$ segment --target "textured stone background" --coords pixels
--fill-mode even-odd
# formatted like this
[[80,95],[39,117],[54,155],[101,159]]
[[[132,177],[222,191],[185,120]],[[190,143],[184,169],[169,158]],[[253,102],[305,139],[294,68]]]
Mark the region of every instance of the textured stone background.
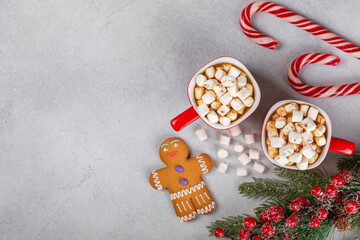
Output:
[[[14,240],[51,239],[207,239],[208,233],[205,227],[212,221],[227,216],[251,212],[260,202],[243,198],[237,194],[237,186],[244,181],[249,181],[251,176],[273,177],[270,163],[262,156],[261,160],[269,169],[262,175],[250,171],[250,178],[236,178],[235,167],[239,165],[234,153],[227,160],[231,166],[226,174],[213,171],[204,177],[217,203],[216,211],[207,216],[201,216],[191,223],[182,223],[175,217],[167,191],[154,191],[147,182],[150,171],[163,166],[157,154],[159,143],[169,136],[183,137],[190,144],[192,154],[203,152],[209,153],[217,164],[218,132],[212,130],[199,120],[179,133],[174,133],[169,124],[169,120],[189,106],[186,94],[187,82],[197,69],[215,57],[229,55],[240,59],[251,71],[262,89],[262,101],[257,111],[241,125],[243,132],[259,134],[262,121],[268,108],[278,100],[293,98],[314,102],[326,110],[332,119],[333,135],[360,143],[360,96],[343,97],[334,99],[313,99],[301,96],[292,90],[287,82],[286,73],[292,60],[304,53],[311,52],[334,53],[341,57],[342,62],[336,67],[320,66],[308,66],[300,75],[312,84],[338,84],[360,80],[360,61],[271,15],[259,13],[253,20],[254,26],[279,40],[281,45],[278,50],[272,51],[256,45],[243,35],[238,24],[238,16],[250,0],[235,1],[195,0],[170,1],[122,0],[94,0],[10,1],[0,0],[0,188],[0,239]],[[324,0],[282,1],[277,2],[316,21],[355,43],[360,45],[360,1],[338,1]],[[194,128],[205,127],[210,137],[208,141],[201,143],[194,137]],[[339,154],[330,153],[322,166],[330,170],[335,169],[335,161]],[[350,239],[351,233],[335,235],[335,239]],[[257,142],[254,147],[261,148]]]

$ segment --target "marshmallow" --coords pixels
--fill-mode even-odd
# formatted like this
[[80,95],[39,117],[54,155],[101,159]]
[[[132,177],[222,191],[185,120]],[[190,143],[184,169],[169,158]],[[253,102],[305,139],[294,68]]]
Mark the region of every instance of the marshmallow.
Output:
[[214,101],[210,104],[211,108],[215,109],[215,110],[219,109],[222,105],[221,102],[220,102],[216,100],[217,101]]
[[227,157],[228,155],[228,151],[225,149],[222,148],[218,150],[217,155],[218,157],[222,159]]
[[230,128],[231,135],[233,136],[237,136],[241,134],[241,128],[240,130],[239,126],[234,126],[236,127]]
[[306,170],[308,167],[308,159],[306,157],[302,156],[302,160],[298,163],[296,164],[298,169],[301,170]]
[[325,132],[326,131],[326,127],[324,125],[320,124],[318,125],[317,125],[315,130],[313,132],[314,136],[318,137],[322,136]]
[[237,97],[237,94],[239,90],[238,90],[237,86],[230,86],[232,87],[228,87],[227,90],[231,95],[233,97]]
[[219,120],[219,118],[215,111],[209,111],[209,113],[207,115],[207,119],[212,123],[217,123]]
[[228,167],[228,163],[222,162],[221,162],[218,167],[218,171],[224,173],[226,172]]
[[304,131],[304,128],[302,126],[299,122],[296,122],[294,126],[295,126],[296,132],[301,133],[305,132]]
[[242,152],[244,149],[244,147],[242,143],[240,142],[236,142],[234,146],[234,151],[237,152]]
[[228,117],[231,121],[235,121],[237,118],[237,113],[234,109],[230,109],[228,113],[227,112],[226,117]]
[[267,133],[268,138],[271,140],[271,138],[280,136],[278,134],[278,132],[276,128],[269,128],[268,132]]
[[314,149],[311,145],[312,144],[309,144],[305,145],[301,151],[301,152],[305,157],[309,159],[311,158],[315,155],[316,151]]
[[311,106],[308,112],[308,115],[307,116],[311,118],[311,119],[315,121],[319,112],[316,108],[312,107]]
[[249,149],[249,155],[250,159],[260,160],[259,159],[260,154],[259,150],[253,149]]
[[246,76],[239,76],[237,79],[237,86],[239,89],[243,87],[247,84],[247,80]]
[[281,107],[277,108],[276,113],[280,115],[281,116],[286,116],[287,113],[286,112],[284,108],[284,106],[279,106]]
[[303,119],[303,112],[301,111],[295,111],[297,110],[293,111],[292,118],[292,122],[301,122]]
[[298,111],[299,109],[299,107],[297,103],[292,103],[285,105],[284,108],[287,113],[293,113],[293,111]]
[[300,150],[300,144],[297,144],[291,143],[291,145],[294,150],[294,152],[299,152]]
[[221,80],[221,82],[225,87],[229,87],[237,85],[236,84],[236,79],[232,76],[223,76]]
[[221,96],[219,100],[223,105],[226,105],[230,103],[232,99],[232,95],[228,92],[227,92]]
[[201,129],[196,130],[195,133],[198,138],[201,142],[207,139],[208,137],[205,130],[201,128]]
[[207,80],[206,76],[205,76],[201,74],[199,74],[196,78],[196,84],[201,87],[203,87],[206,80]]
[[302,138],[301,134],[300,134],[296,132],[292,131],[291,133],[290,131],[289,137],[289,141],[290,143],[301,144],[302,142]]
[[225,126],[226,126],[230,125],[231,121],[228,117],[222,116],[221,116],[219,121],[220,121],[221,124]]
[[284,134],[287,135],[289,135],[290,132],[295,130],[295,125],[294,127],[293,123],[289,122],[290,123],[287,123],[285,127],[282,129]]
[[215,74],[215,78],[220,81],[222,77],[226,75],[226,72],[220,69],[218,70],[217,70]]
[[216,98],[216,96],[214,92],[213,91],[209,91],[205,93],[202,97],[202,99],[205,104],[209,104],[213,102]]
[[215,75],[215,68],[212,66],[208,68],[205,70],[205,75],[210,79],[214,77]]
[[256,172],[263,173],[265,170],[265,166],[263,164],[256,162],[255,162],[253,166],[253,170],[258,171]]
[[300,111],[302,111],[304,116],[307,116],[307,114],[309,107],[308,105],[301,105],[300,107]]
[[279,154],[281,154],[278,156],[287,157],[294,153],[294,150],[291,144],[289,144],[285,145],[286,146],[280,148],[279,150]]
[[246,165],[251,162],[251,160],[249,156],[245,153],[242,153],[238,158],[239,162],[243,165],[245,166]]
[[201,99],[204,93],[204,89],[205,91],[204,87],[195,87],[194,91],[195,99],[197,100]]
[[254,103],[254,100],[251,96],[247,98],[243,101],[245,106],[247,107],[251,107]]
[[213,89],[213,88],[218,82],[217,80],[213,79],[208,79],[210,80],[206,80],[204,83],[204,87],[209,90]]
[[229,135],[225,134],[221,134],[220,137],[220,142],[219,140],[220,144],[226,145],[229,145],[231,138]]
[[235,78],[236,78],[240,75],[241,71],[237,68],[233,66],[232,66],[229,71],[228,75],[233,76]]
[[294,163],[299,163],[302,159],[302,154],[300,153],[293,153],[293,154],[289,156],[289,161],[293,162]]
[[237,99],[233,99],[230,103],[231,107],[236,111],[240,111],[241,109],[245,107],[241,100],[240,100],[236,98]]
[[281,156],[280,155],[276,157],[275,160],[279,165],[283,166],[289,163],[289,159],[287,157]]
[[253,93],[253,86],[249,83],[248,82],[245,86],[245,89],[246,87],[249,91],[251,96]]
[[311,144],[313,141],[313,135],[309,132],[303,132],[305,133],[301,133],[302,143],[304,145]]
[[249,144],[255,143],[255,138],[254,134],[245,134],[245,141],[248,145]]
[[199,105],[197,108],[200,115],[201,116],[203,117],[204,116],[209,113],[209,109],[207,105],[208,104],[202,103],[204,104]]
[[275,148],[270,145],[267,146],[268,153],[271,158],[276,158],[274,157],[278,156],[279,152],[277,148]]
[[312,158],[308,159],[309,164],[312,164],[318,159],[319,155],[317,152]]
[[225,105],[222,105],[217,111],[217,113],[221,115],[221,116],[225,116],[228,111],[229,113],[230,108]]
[[251,95],[250,91],[246,88],[245,87],[241,89],[237,94],[238,97],[243,101],[248,97]]
[[286,143],[284,139],[280,137],[273,137],[269,140],[271,141],[271,146],[275,148],[280,148],[284,146],[285,146]]
[[232,66],[230,63],[226,63],[222,64],[222,66],[223,67],[225,71],[229,72]]
[[218,83],[214,85],[213,90],[216,94],[218,98],[222,96],[226,91],[226,89],[222,84]]
[[278,117],[275,121],[275,126],[278,130],[279,129],[283,128],[286,124],[286,118],[284,117]]
[[248,171],[247,167],[237,167],[237,176],[247,176],[248,175]]
[[203,102],[202,100],[201,100],[197,100],[196,102],[198,106],[204,103]]
[[315,130],[316,126],[315,122],[310,118],[308,117],[306,118],[301,122],[301,126],[304,127],[307,132],[311,132],[311,131]]
[[319,146],[324,146],[326,143],[326,138],[323,136],[319,136],[321,137],[315,137],[316,144]]

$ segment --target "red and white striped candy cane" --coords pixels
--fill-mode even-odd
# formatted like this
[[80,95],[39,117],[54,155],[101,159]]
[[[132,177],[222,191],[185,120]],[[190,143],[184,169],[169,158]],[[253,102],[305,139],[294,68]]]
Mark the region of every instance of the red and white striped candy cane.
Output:
[[288,71],[288,79],[291,86],[294,90],[301,94],[306,96],[322,98],[331,97],[359,94],[360,92],[360,83],[345,84],[341,85],[327,86],[323,86],[317,87],[305,84],[298,78],[298,74],[301,68],[309,64],[320,64],[336,66],[340,62],[340,58],[334,55],[318,53],[309,53],[301,56],[293,61]]
[[[240,19],[240,24],[244,34],[257,44],[272,49],[276,49],[279,45],[276,40],[260,33],[252,27],[250,20],[251,16],[258,12],[265,12],[270,13],[308,32],[343,51],[360,60],[360,48],[342,38],[319,25],[275,3],[264,1],[258,1],[250,4],[243,10]],[[332,86],[327,86],[317,87],[304,84],[298,77],[298,73],[303,66],[310,64],[315,64],[336,65],[341,61],[338,57],[334,55],[315,53],[309,53],[297,58],[291,65],[288,72],[288,79],[293,89],[301,94],[312,97],[329,97],[350,95],[360,93],[360,83],[347,84]]]

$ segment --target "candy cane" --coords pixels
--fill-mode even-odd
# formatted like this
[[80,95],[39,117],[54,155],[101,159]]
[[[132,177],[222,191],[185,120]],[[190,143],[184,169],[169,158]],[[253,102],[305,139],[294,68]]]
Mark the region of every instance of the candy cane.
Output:
[[[272,49],[276,49],[279,45],[276,40],[260,33],[252,27],[250,20],[251,16],[258,12],[265,12],[270,13],[308,32],[343,51],[360,60],[360,48],[342,38],[319,25],[281,6],[271,2],[257,1],[247,6],[242,12],[240,19],[240,24],[244,34],[257,44]],[[317,97],[330,97],[350,95],[360,93],[360,83],[347,84],[332,86],[327,86],[317,87],[305,84],[298,78],[298,74],[301,68],[309,64],[315,64],[336,65],[341,61],[338,57],[334,55],[315,53],[309,53],[297,58],[291,65],[288,72],[288,80],[294,90],[306,96]]]

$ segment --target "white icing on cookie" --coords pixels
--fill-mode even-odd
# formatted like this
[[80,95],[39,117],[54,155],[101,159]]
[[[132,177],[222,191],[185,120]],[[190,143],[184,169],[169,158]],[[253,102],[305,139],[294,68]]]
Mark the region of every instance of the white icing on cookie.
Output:
[[163,189],[162,185],[161,185],[159,180],[158,173],[155,171],[152,172],[153,176],[155,185],[157,188],[157,190],[161,190]]
[[197,158],[200,165],[201,169],[203,173],[204,174],[208,173],[209,170],[208,169],[206,165],[204,160],[203,159],[203,158],[200,154],[195,157]]
[[205,185],[205,184],[202,180],[202,182],[187,189],[182,189],[184,190],[179,191],[176,193],[171,193],[170,196],[171,200],[173,200],[187,195],[197,191],[204,187]]
[[185,222],[192,220],[194,217],[195,219],[196,212],[194,211],[195,212],[188,214],[190,215],[181,216],[183,217],[178,217],[180,221]]
[[212,203],[207,206],[206,206],[203,208],[197,210],[197,213],[201,214],[205,214],[212,211],[214,208],[215,203],[213,201]]

